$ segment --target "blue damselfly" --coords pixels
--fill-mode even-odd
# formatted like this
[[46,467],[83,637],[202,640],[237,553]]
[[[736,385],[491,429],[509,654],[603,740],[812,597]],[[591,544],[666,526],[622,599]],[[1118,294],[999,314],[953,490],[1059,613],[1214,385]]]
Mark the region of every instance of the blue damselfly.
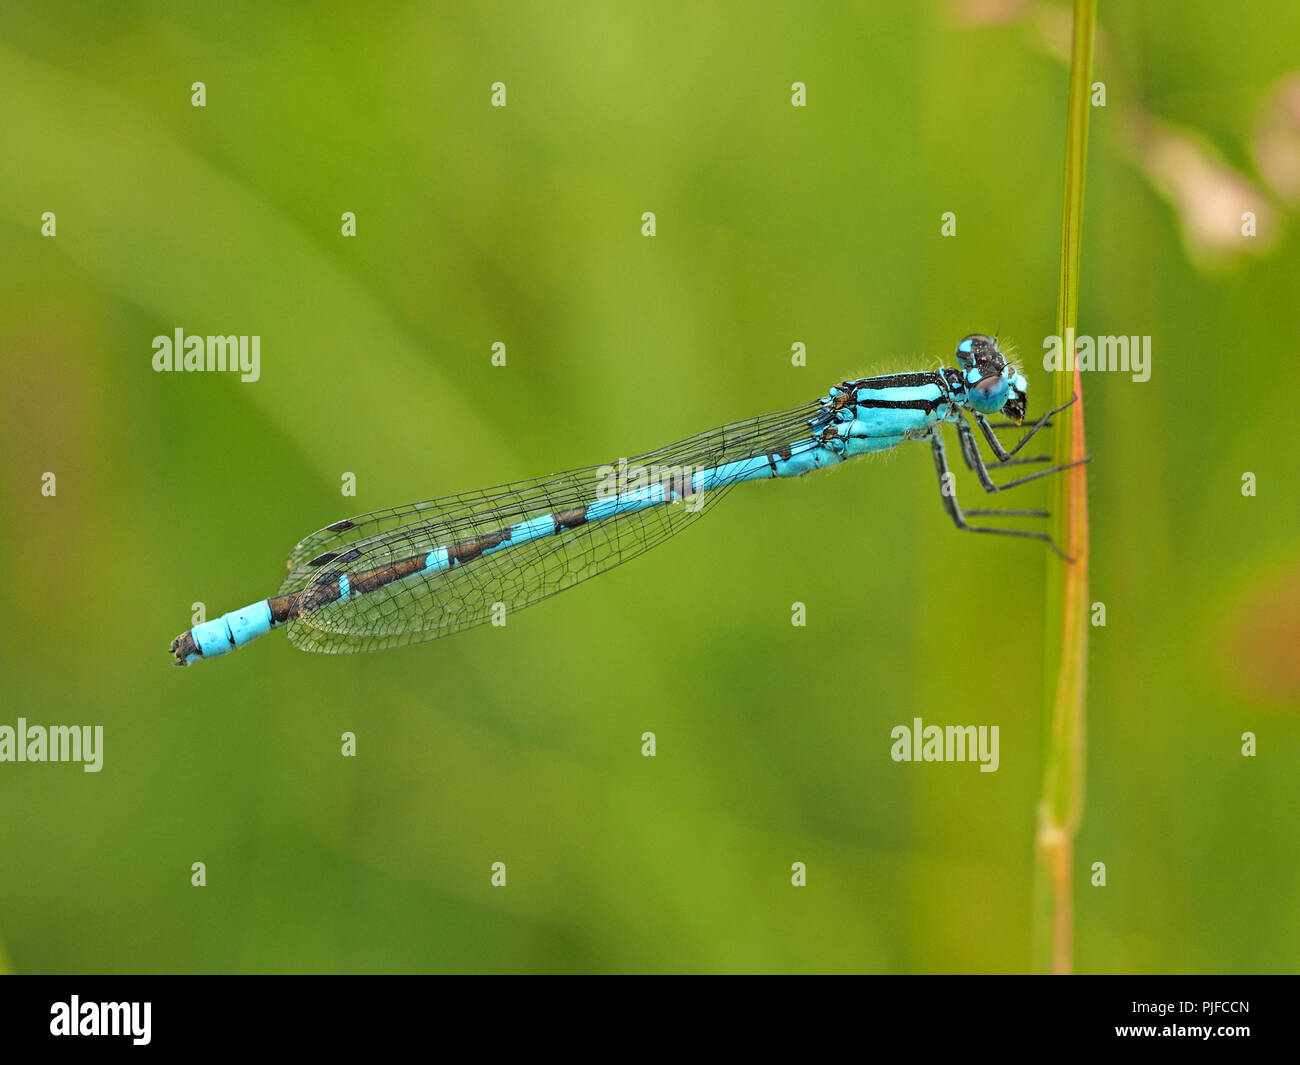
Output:
[[1009,450],[1000,442],[988,417],[1003,414],[1020,426],[1027,408],[1027,380],[1004,357],[995,338],[976,334],[963,339],[957,348],[958,367],[845,381],[812,403],[720,427],[634,458],[365,514],[331,524],[298,543],[288,558],[289,573],[275,596],[201,624],[174,639],[170,648],[180,666],[227,653],[273,628],[287,625],[290,642],[300,648],[321,653],[352,653],[397,647],[465,630],[488,620],[494,610],[519,610],[628,560],[683,529],[739,482],[797,476],[914,440],[929,440],[946,512],[960,530],[1039,539],[1060,554],[1047,532],[969,524],[969,516],[1046,518],[1045,510],[961,510],[953,489],[941,432],[943,422],[955,424],[964,460],[987,492],[999,492],[1070,467],[1056,465],[997,486],[982,458],[971,422],[978,427],[999,465],[1047,462],[1047,457],[1013,459],[1023,446],[1070,402],[1048,412]]

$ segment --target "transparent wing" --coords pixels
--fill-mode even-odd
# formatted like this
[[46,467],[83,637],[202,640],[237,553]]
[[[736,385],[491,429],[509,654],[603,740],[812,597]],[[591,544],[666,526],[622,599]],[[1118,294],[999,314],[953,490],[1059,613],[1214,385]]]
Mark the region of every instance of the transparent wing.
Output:
[[[409,526],[464,526],[458,539],[477,524],[495,528],[551,510],[566,509],[589,502],[598,471],[606,467],[590,466],[482,490],[460,493],[357,515],[332,524],[309,535],[292,549],[286,561],[289,571],[278,591],[282,595],[298,591],[318,575],[321,567],[331,561],[326,555],[340,556],[363,541]],[[819,410],[818,404],[810,404],[714,429],[673,445],[627,459],[628,464],[648,465],[668,462],[673,455],[702,453],[739,454],[752,442],[754,454],[764,448],[763,434],[774,440],[783,433],[798,434]]]
[[293,548],[287,559],[289,572],[280,587],[280,595],[297,591],[312,580],[329,559],[321,556],[343,554],[358,543],[405,526],[444,523],[451,525],[471,519],[477,512],[497,506],[503,514],[514,512],[538,497],[540,489],[548,482],[572,475],[591,474],[589,470],[576,470],[550,477],[517,482],[486,490],[456,494],[353,516],[314,532]]
[[[289,626],[289,640],[302,649],[326,653],[351,653],[392,648],[451,634],[485,622],[498,602],[510,612],[526,607],[643,553],[692,523],[732,487],[729,482],[686,501],[680,499],[567,527],[565,515],[576,515],[596,498],[597,486],[615,463],[366,514],[313,534],[289,558],[296,567],[282,590],[300,591],[298,611]],[[716,428],[673,445],[625,460],[629,469],[711,469],[754,456],[818,446],[808,423],[820,410],[816,403]],[[425,557],[443,547],[459,555],[458,564],[438,571],[423,572]],[[510,543],[508,532],[526,522],[540,522],[552,531],[533,539]],[[350,589],[372,589],[341,597],[340,577]]]
[[[330,560],[321,556],[343,554],[360,542],[406,526],[469,523],[482,513],[490,523],[496,516],[515,520],[543,512],[550,504],[579,505],[587,500],[597,471],[603,467],[590,466],[482,490],[460,493],[352,516],[311,533],[292,549],[287,559],[288,574],[281,583],[279,594],[294,593],[312,580]],[[796,434],[820,408],[815,403],[711,430],[670,446],[627,459],[628,463],[648,464],[667,455],[709,449],[718,434],[731,434],[730,443],[723,443],[726,453],[743,451],[748,433],[756,436],[771,428],[776,436],[787,430]],[[755,440],[755,447],[761,451],[763,441]]]

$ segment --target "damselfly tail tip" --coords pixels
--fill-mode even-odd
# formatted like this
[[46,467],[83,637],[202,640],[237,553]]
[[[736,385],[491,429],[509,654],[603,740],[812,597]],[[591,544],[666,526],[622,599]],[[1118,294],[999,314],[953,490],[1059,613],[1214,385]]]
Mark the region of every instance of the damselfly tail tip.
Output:
[[173,640],[169,649],[176,659],[173,664],[179,666],[185,666],[189,664],[189,657],[197,653],[197,649],[191,632],[187,631]]

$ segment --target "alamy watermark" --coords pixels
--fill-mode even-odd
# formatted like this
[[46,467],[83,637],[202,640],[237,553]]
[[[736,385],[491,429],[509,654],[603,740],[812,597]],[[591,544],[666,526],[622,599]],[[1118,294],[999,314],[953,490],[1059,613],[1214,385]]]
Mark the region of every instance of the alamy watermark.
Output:
[[1147,382],[1151,375],[1151,336],[1077,336],[1070,328],[1064,341],[1057,335],[1045,337],[1043,367],[1050,372],[1072,372],[1076,366],[1081,372],[1102,371],[1131,373],[1133,382]]
[[155,372],[238,372],[243,383],[256,382],[260,376],[260,335],[245,336],[186,335],[181,327],[176,327],[173,334],[154,336],[152,343],[153,350],[152,365]]
[[[599,500],[621,500],[677,503],[685,500],[687,510],[694,512],[702,505],[702,497],[695,485],[696,473],[704,472],[705,467],[669,465],[654,465],[644,466],[630,464],[627,458],[620,458],[617,464],[605,465],[596,469],[597,483],[594,496]],[[654,490],[657,485],[663,489],[661,498]]]
[[100,772],[103,761],[103,726],[29,725],[25,717],[18,717],[16,726],[0,725],[0,762],[82,762],[84,772]]
[[95,1036],[130,1037],[134,1045],[148,1045],[151,1041],[151,1002],[117,1002],[81,1001],[78,995],[72,995],[69,1001],[57,1001],[51,1004],[49,1031],[52,1036]]
[[980,772],[996,772],[999,766],[999,726],[954,726],[925,725],[919,716],[910,725],[897,725],[891,731],[891,737],[894,741],[890,751],[891,759],[897,762],[959,762],[976,761],[980,763]]

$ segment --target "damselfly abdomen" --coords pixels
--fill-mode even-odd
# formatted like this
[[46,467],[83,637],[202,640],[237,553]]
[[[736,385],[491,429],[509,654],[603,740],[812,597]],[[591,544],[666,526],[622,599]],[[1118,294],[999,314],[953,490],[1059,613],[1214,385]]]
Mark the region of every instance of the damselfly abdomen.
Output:
[[1044,510],[962,510],[956,499],[941,434],[942,423],[955,424],[964,460],[987,492],[998,492],[1070,467],[1052,466],[1000,485],[993,482],[971,425],[978,427],[999,465],[1048,462],[1048,458],[1012,458],[1066,404],[1048,412],[1008,451],[987,418],[1001,413],[1020,425],[1027,408],[1027,382],[988,335],[971,335],[957,346],[958,367],[845,381],[811,404],[717,428],[635,458],[356,516],[327,526],[298,543],[288,558],[289,573],[275,596],[201,624],[172,641],[171,650],[180,665],[225,654],[271,629],[287,625],[292,644],[321,653],[352,653],[397,647],[461,631],[487,621],[495,610],[518,610],[628,560],[680,531],[739,482],[798,476],[912,440],[930,441],[945,508],[958,529],[1039,539],[1061,554],[1046,532],[968,523],[969,515],[1043,519]]

